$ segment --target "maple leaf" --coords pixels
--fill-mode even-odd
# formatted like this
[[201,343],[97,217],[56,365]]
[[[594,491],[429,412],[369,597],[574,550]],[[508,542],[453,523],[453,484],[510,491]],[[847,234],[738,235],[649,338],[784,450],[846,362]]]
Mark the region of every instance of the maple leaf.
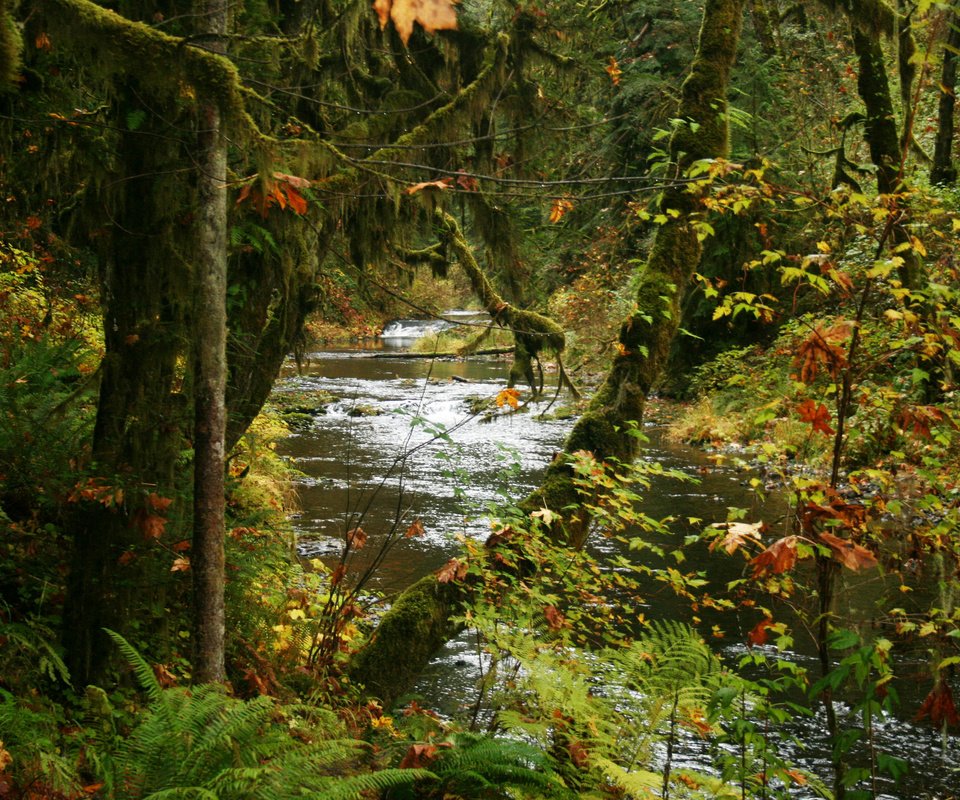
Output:
[[563,628],[566,620],[561,611],[551,604],[544,607],[544,616],[546,619],[550,629],[556,631]]
[[406,46],[412,32],[414,22],[418,22],[424,30],[431,33],[437,30],[454,30],[458,27],[454,0],[375,0],[373,7],[379,19],[381,30],[385,28],[388,21],[392,18],[396,31]]
[[191,548],[191,544],[190,540],[185,539],[177,542],[172,545],[171,548],[174,552],[179,553],[184,552]]
[[934,726],[939,727],[945,722],[949,725],[960,726],[960,714],[957,710],[949,684],[941,677],[935,686],[924,700],[914,719],[918,722],[927,717]]
[[797,535],[791,535],[780,539],[773,543],[765,550],[749,562],[753,567],[753,578],[758,578],[769,572],[775,574],[779,574],[792,569],[797,560]]
[[331,576],[330,582],[332,587],[338,586],[342,581],[346,574],[346,566],[343,564],[339,564],[334,570]]
[[614,86],[619,86],[621,80],[622,72],[615,57],[611,56],[605,70],[609,75]]
[[165,664],[155,664],[151,667],[158,682],[162,688],[169,688],[177,685],[178,681],[175,675],[169,669]]
[[141,531],[146,541],[158,539],[163,535],[167,521],[165,517],[154,514],[150,514],[140,510],[135,516],[135,522]]
[[479,190],[479,182],[477,178],[471,175],[467,175],[463,169],[459,170],[456,180],[457,187],[458,186],[466,191],[475,192]]
[[832,378],[836,379],[841,371],[847,364],[845,351],[839,346],[850,337],[853,329],[852,323],[843,320],[828,328],[817,327],[804,342],[800,344],[794,359],[794,366],[799,368],[799,379],[808,385],[813,382],[819,373],[821,366],[825,368]]
[[831,549],[833,558],[851,570],[858,571],[876,567],[878,563],[874,554],[868,549],[852,541],[843,539],[827,532],[821,532],[818,538]]
[[797,407],[798,416],[802,421],[810,423],[814,431],[818,431],[828,435],[832,435],[836,432],[830,427],[829,423],[832,419],[832,415],[823,403],[817,404],[813,399],[807,399]]
[[147,497],[147,505],[153,510],[161,513],[166,511],[173,502],[173,498],[169,498],[161,496],[153,492],[151,492]]
[[181,556],[174,560],[173,564],[171,567],[170,572],[185,572],[190,571],[191,565],[189,557],[185,556]]
[[411,538],[424,535],[425,531],[423,523],[420,518],[416,518],[407,528],[404,534],[406,538]]
[[767,640],[767,629],[773,626],[774,622],[772,618],[767,617],[762,620],[746,635],[750,646],[760,646],[766,644]]
[[52,42],[49,36],[46,32],[40,32],[35,38],[34,42],[36,49],[48,52],[52,51],[53,47]]
[[550,223],[557,223],[569,212],[573,210],[574,206],[571,200],[564,198],[554,198],[549,217]]
[[405,194],[412,195],[423,190],[447,190],[452,186],[453,179],[448,177],[436,180],[420,182],[404,189]]
[[513,409],[518,409],[520,393],[516,388],[509,387],[502,390],[497,394],[495,401],[498,408],[502,408],[507,404]]
[[931,428],[945,421],[952,427],[956,426],[948,419],[942,410],[930,405],[919,406],[915,405],[902,408],[897,417],[897,425],[904,431],[911,430],[914,434],[929,440],[932,436]]
[[346,535],[346,542],[348,547],[358,550],[363,548],[366,542],[368,537],[365,531],[362,528],[358,527],[348,531]]
[[132,562],[137,558],[137,554],[131,550],[127,550],[118,557],[117,563],[122,566],[124,566]]
[[306,215],[308,207],[307,201],[292,185],[283,185],[282,188],[286,195],[288,207],[297,214],[301,216]]
[[399,769],[414,769],[427,767],[436,759],[439,748],[449,748],[453,747],[452,743],[444,742],[435,744],[413,744],[408,748],[407,752],[399,765]]
[[466,576],[468,568],[467,564],[456,558],[452,558],[442,567],[435,573],[439,583],[446,583],[463,580]]
[[732,554],[746,542],[760,542],[762,533],[766,530],[767,525],[763,521],[755,523],[732,522],[716,523],[710,526],[722,530],[726,530],[727,534],[721,539],[716,539],[708,546],[712,552],[718,548],[723,548],[727,554]]

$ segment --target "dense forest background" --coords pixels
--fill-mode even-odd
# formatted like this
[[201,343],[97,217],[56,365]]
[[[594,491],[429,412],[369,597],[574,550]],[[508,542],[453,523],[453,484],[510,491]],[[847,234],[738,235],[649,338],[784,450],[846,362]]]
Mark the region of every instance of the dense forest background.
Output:
[[[0,797],[806,797],[955,796],[960,581],[956,370],[960,361],[954,108],[960,21],[954,2],[891,0],[672,0],[571,2],[404,0],[0,0]],[[576,423],[535,491],[502,504],[487,542],[466,541],[460,557],[372,609],[348,557],[368,539],[360,526],[345,532],[340,563],[301,565],[290,551],[291,470],[270,448],[290,420],[271,392],[283,364],[319,337],[369,337],[392,317],[434,315],[464,303],[487,313],[490,325],[433,344],[466,355],[496,343],[510,352],[509,381],[488,404],[494,417],[524,412],[537,398],[562,393]],[[638,503],[658,467],[637,459],[651,394],[672,398],[672,434],[751,463],[757,502],[680,540]],[[493,661],[471,720],[445,720],[405,695],[441,644],[468,626]],[[899,725],[926,725],[945,756],[941,774],[917,774],[879,735]],[[705,609],[750,620],[741,662],[715,656],[695,624]],[[831,744],[815,769],[798,763],[789,724],[812,714]],[[707,546],[716,560],[741,559],[742,576],[718,588],[686,563],[685,548]],[[635,613],[654,587],[672,592],[691,609],[692,626]],[[599,536],[619,537],[646,557],[639,563],[602,563],[583,548]],[[869,620],[848,616],[851,575],[882,587]],[[710,766],[688,766],[675,755],[685,736],[709,741]],[[788,497],[791,511],[779,526],[763,514],[768,491]],[[801,636],[816,652],[816,668],[803,669],[786,656]],[[898,701],[903,678],[924,687],[916,707]],[[419,536],[418,521],[398,518],[393,536]],[[923,668],[904,677],[896,659],[908,651]]]

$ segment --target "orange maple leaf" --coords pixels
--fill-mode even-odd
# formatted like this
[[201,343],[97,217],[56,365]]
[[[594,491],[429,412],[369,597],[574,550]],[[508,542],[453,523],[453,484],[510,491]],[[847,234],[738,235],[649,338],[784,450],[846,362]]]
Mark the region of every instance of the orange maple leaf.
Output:
[[171,567],[170,572],[185,572],[190,571],[191,565],[189,557],[185,556],[181,556],[174,560],[173,564]]
[[358,550],[363,548],[368,538],[366,533],[362,528],[358,527],[348,531],[346,535],[346,542],[348,547]]
[[417,518],[409,525],[405,532],[405,538],[411,538],[423,535],[425,531],[423,523],[421,519]]
[[622,72],[616,59],[612,56],[611,56],[605,70],[609,75],[614,86],[618,86],[621,80]]
[[807,399],[797,407],[798,416],[802,421],[810,423],[814,431],[818,431],[827,435],[832,435],[836,432],[830,427],[829,422],[833,420],[830,412],[824,404],[817,404],[813,399]]
[[509,405],[512,409],[517,409],[519,405],[520,391],[512,387],[501,390],[496,397],[496,404],[499,409],[505,406],[503,405]]
[[421,182],[408,187],[403,191],[408,195],[412,195],[424,190],[446,190],[450,188],[453,182],[453,178],[447,177],[438,180]]
[[442,567],[436,573],[438,583],[446,583],[463,580],[466,576],[468,568],[467,564],[456,558],[452,558]]
[[765,550],[749,562],[753,567],[753,578],[758,578],[769,572],[775,574],[779,574],[792,569],[797,560],[797,535],[791,535],[780,539],[773,543]]
[[766,643],[768,638],[767,629],[773,626],[774,622],[772,618],[767,617],[762,620],[746,635],[750,646],[760,646]]
[[876,567],[878,563],[874,554],[866,548],[850,540],[846,540],[827,532],[821,532],[818,538],[831,549],[833,558],[848,568],[854,571]]
[[847,364],[845,351],[839,346],[850,337],[853,329],[852,323],[843,320],[826,329],[820,327],[816,328],[805,341],[801,343],[794,359],[794,366],[799,368],[799,377],[802,382],[809,384],[813,382],[819,373],[821,366],[825,368],[832,378],[836,379],[841,369]]
[[418,22],[424,30],[431,33],[437,30],[455,30],[457,26],[457,18],[455,10],[455,0],[375,0],[373,7],[379,19],[381,30],[385,28],[388,20],[392,19],[396,30],[405,46],[412,33],[414,22]]
[[573,210],[574,206],[571,200],[564,198],[554,198],[549,217],[550,223],[557,223],[569,212]]
[[949,684],[942,676],[923,702],[915,718],[916,722],[921,720],[928,717],[933,725],[939,727],[945,722],[949,725],[960,726],[960,714],[957,710]]

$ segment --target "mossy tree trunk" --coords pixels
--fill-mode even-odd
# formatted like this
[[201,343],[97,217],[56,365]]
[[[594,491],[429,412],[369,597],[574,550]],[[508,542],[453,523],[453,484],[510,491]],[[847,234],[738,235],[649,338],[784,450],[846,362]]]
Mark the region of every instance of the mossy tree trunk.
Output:
[[[852,38],[858,61],[858,92],[866,108],[865,135],[873,163],[876,168],[877,189],[882,194],[894,196],[902,190],[905,149],[898,134],[884,58],[879,37],[863,29],[856,21],[851,21]],[[907,210],[901,200],[895,200],[900,214],[892,229],[893,246],[907,245],[899,254],[904,260],[898,272],[905,286],[915,289],[920,283],[921,267],[918,257],[910,246],[911,238],[904,224]]]
[[[205,100],[200,103],[197,170],[199,225],[198,235],[195,349],[193,540],[192,545],[193,604],[193,680],[198,683],[217,682],[224,680],[225,611],[224,604],[225,572],[225,523],[226,349],[227,327],[226,297],[227,281],[227,148],[222,133],[221,110],[214,101]],[[228,20],[227,0],[201,0],[197,4],[202,33],[214,36],[210,49],[224,54]]]
[[[166,591],[171,579],[168,564],[160,565],[152,552],[158,540],[170,542],[186,516],[184,487],[177,481],[178,463],[190,427],[182,361],[184,329],[189,325],[189,268],[185,255],[192,202],[180,184],[179,169],[184,160],[177,123],[149,113],[139,129],[121,131],[112,183],[118,189],[103,199],[102,217],[112,222],[102,240],[101,279],[105,349],[92,450],[93,470],[101,485],[123,491],[122,500],[106,506],[95,491],[78,506],[64,617],[64,641],[75,686],[103,679],[114,651],[102,628],[114,628],[141,645],[167,626]],[[118,109],[136,108],[143,89],[132,82],[116,96]]]
[[933,161],[930,176],[931,184],[952,184],[956,182],[957,171],[953,163],[954,115],[956,100],[955,90],[957,81],[957,61],[960,50],[960,20],[958,20],[956,5],[952,5],[944,14],[944,23],[947,27],[943,50],[943,58],[939,88],[940,94],[938,112],[938,122]]
[[[646,395],[665,364],[671,343],[679,325],[680,298],[699,262],[701,247],[690,218],[699,208],[699,195],[676,188],[665,191],[661,207],[681,212],[658,229],[651,252],[640,276],[635,311],[621,324],[620,349],[604,383],[564,445],[567,453],[588,449],[599,459],[631,460],[637,453],[636,439],[626,434],[627,423],[642,419]],[[745,0],[706,0],[696,57],[682,89],[677,116],[687,122],[674,132],[670,150],[680,175],[696,160],[721,156],[727,152],[726,93],[738,45]],[[456,601],[448,584],[441,590],[436,578],[429,575],[401,596],[365,649],[357,656],[354,678],[368,682],[388,705],[406,691],[450,626],[443,611]],[[524,502],[527,508],[547,507],[558,510],[579,500],[572,473],[562,460],[555,460],[541,486]],[[590,522],[583,512],[553,529],[558,544],[581,546]],[[401,645],[412,640],[429,644],[404,651]]]

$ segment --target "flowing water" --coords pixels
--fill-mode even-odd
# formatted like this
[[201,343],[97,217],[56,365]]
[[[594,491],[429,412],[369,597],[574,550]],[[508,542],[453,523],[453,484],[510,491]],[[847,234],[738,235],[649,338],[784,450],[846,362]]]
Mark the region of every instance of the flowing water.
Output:
[[[426,328],[411,320],[393,327],[403,340],[390,339],[372,349],[312,353],[302,375],[288,374],[277,391],[326,392],[339,398],[307,428],[281,442],[279,449],[303,474],[299,489],[302,511],[296,520],[301,557],[334,561],[342,551],[345,531],[361,526],[369,538],[365,548],[351,555],[350,574],[363,572],[388,536],[394,543],[374,574],[369,589],[395,593],[458,554],[460,537],[485,537],[489,531],[488,512],[521,498],[531,489],[562,444],[571,421],[539,418],[547,406],[485,422],[489,409],[474,414],[470,405],[478,398],[489,401],[505,386],[509,362],[489,359],[452,360],[392,357],[403,354],[377,347],[405,346]],[[643,456],[691,476],[697,483],[658,479],[646,493],[642,510],[651,517],[695,517],[707,522],[726,520],[729,507],[751,508],[750,520],[763,518],[772,527],[783,524],[787,504],[774,493],[760,509],[744,472],[719,466],[701,451],[665,440],[656,426],[646,426],[650,441]],[[938,737],[930,729],[891,718],[877,724],[877,738],[883,749],[909,761],[914,773],[907,787],[887,788],[884,797],[940,799],[960,796],[960,748],[955,736],[942,754]],[[426,672],[418,688],[424,703],[450,715],[462,714],[474,701],[483,663],[469,631],[449,644]],[[815,718],[797,726],[798,743],[790,755],[826,779],[829,772],[823,720]],[[717,586],[742,576],[743,560],[710,553],[702,548],[689,552],[687,567],[703,569]],[[924,653],[901,653],[897,672],[914,676],[899,685],[907,708],[916,708],[926,689]],[[762,617],[757,613],[738,621],[703,616],[705,624],[720,623],[728,635],[716,647],[733,664],[745,651],[746,632]],[[689,618],[689,610],[676,597],[654,594],[642,612],[649,618]],[[869,583],[847,591],[848,602],[868,619],[879,588]],[[799,646],[789,657],[817,671],[812,651]],[[417,518],[423,521],[424,535],[410,538],[395,535]],[[618,543],[601,539],[592,545],[598,556],[620,552]],[[705,756],[693,746],[686,756],[695,765]],[[678,541],[690,531],[677,522]]]

